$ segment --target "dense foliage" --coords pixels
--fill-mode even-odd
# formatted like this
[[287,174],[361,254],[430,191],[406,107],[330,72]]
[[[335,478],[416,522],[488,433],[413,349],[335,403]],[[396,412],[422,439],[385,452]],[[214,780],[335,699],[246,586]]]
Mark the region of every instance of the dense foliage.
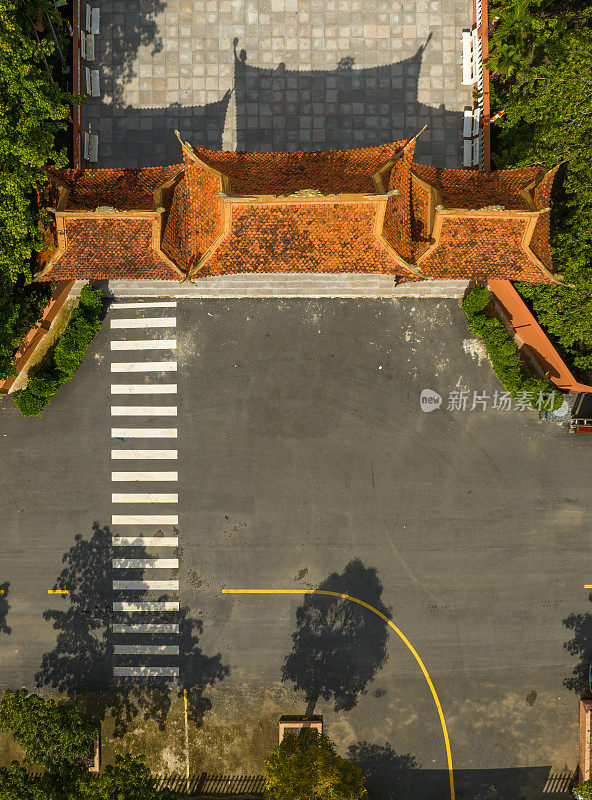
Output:
[[53,41],[44,35],[37,41],[32,24],[41,9],[53,15],[58,30],[59,19],[54,4],[46,0],[0,0],[0,298],[0,377],[9,374],[12,355],[31,323],[38,319],[47,299],[47,289],[28,289],[23,285],[31,279],[31,265],[36,253],[43,248],[36,198],[38,190],[47,182],[46,167],[49,163],[59,167],[67,165],[67,150],[56,147],[56,139],[66,130],[70,104],[75,99],[52,80],[51,71],[54,49]]
[[463,306],[470,330],[485,343],[493,370],[498,379],[515,400],[538,410],[548,410],[560,408],[564,397],[546,379],[534,376],[527,372],[522,363],[514,340],[502,322],[486,313],[486,308],[490,299],[489,290],[483,287],[474,289],[463,299]]
[[[109,765],[97,776],[88,773],[88,764],[97,734],[94,724],[84,718],[73,706],[60,706],[52,700],[47,700],[23,690],[6,691],[0,703],[0,730],[9,731],[25,752],[25,766],[14,761],[8,768],[0,768],[0,799],[5,800],[171,800],[172,794],[168,791],[159,791],[154,788],[154,780],[146,766],[139,760],[128,755],[116,757],[115,765]],[[45,771],[42,775],[29,774],[28,765],[42,766]]]
[[271,800],[364,800],[368,797],[359,767],[339,756],[335,751],[334,744],[324,735],[319,735],[315,729],[302,729],[298,736],[288,731],[280,744],[265,762],[266,786],[266,799]]
[[59,706],[52,700],[45,700],[37,695],[29,693],[24,689],[13,691],[6,691],[0,703],[0,730],[11,732],[15,741],[25,750],[25,763],[38,765],[50,771],[62,772],[69,771],[72,766],[88,761],[96,735],[96,731],[92,723],[82,718],[76,710],[69,706]]
[[44,308],[51,296],[52,286],[50,282],[26,283],[23,274],[14,283],[10,280],[0,281],[0,380],[16,373],[12,361],[14,353],[23,338],[41,316]]
[[574,797],[579,798],[583,800],[592,800],[592,780],[588,780],[578,785],[573,789],[573,793]]
[[97,288],[87,285],[81,291],[80,304],[73,312],[67,325],[55,348],[50,352],[30,379],[26,388],[15,392],[12,396],[15,403],[24,416],[39,416],[54,395],[64,383],[72,379],[79,364],[93,338],[101,326],[102,316],[102,292]]
[[586,379],[586,371],[592,376],[592,146],[592,0],[490,0],[490,17],[500,16],[490,35],[490,60],[492,113],[504,109],[504,114],[493,126],[492,157],[496,168],[540,163],[548,169],[565,162],[556,180],[553,197],[551,245],[555,270],[565,278],[565,286],[517,284],[517,288],[531,305],[539,321],[571,365]]

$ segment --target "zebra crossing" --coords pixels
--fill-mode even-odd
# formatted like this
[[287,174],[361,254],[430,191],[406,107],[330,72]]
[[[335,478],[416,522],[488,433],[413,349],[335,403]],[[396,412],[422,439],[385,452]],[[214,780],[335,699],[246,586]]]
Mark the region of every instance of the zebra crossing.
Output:
[[[170,312],[178,306],[176,301],[115,303],[111,308],[110,331],[111,414],[112,466],[112,530],[113,614],[113,671],[116,678],[174,678],[179,676],[180,624],[170,620],[180,610],[177,549],[179,544],[176,528],[178,524],[178,472],[169,462],[178,460],[176,419],[178,406],[170,404],[178,388],[171,373],[177,372],[175,328],[177,319]],[[135,614],[142,615],[151,622],[132,622]],[[152,592],[164,593],[153,599],[149,599]],[[159,440],[158,446],[151,447],[152,440]],[[158,621],[158,614],[165,614],[163,621]]]

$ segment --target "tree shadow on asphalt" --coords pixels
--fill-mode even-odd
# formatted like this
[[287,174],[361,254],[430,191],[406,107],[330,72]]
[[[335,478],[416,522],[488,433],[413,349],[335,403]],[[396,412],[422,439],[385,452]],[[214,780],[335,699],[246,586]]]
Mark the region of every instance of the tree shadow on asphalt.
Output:
[[0,584],[0,633],[9,634],[11,633],[11,628],[7,625],[6,620],[10,607],[8,600],[8,595],[10,586],[10,582],[7,581]]
[[[307,700],[306,715],[312,715],[319,697],[332,701],[336,711],[352,709],[387,658],[388,629],[384,621],[371,611],[349,600],[312,594],[306,596],[302,605],[296,612],[297,626],[293,636],[293,650],[286,658],[282,670],[282,680],[293,682],[295,690],[304,692]],[[341,574],[332,573],[318,588],[350,595],[367,602],[387,617],[391,612],[381,601],[382,588],[376,569],[365,566],[357,559],[350,562]]]
[[388,743],[384,745],[373,744],[363,741],[349,746],[347,758],[359,767],[366,780],[366,787],[372,800],[398,800],[403,797],[411,796],[408,792],[409,777],[415,778],[409,774],[421,768],[414,756],[409,754],[399,755]]
[[[583,693],[589,696],[588,675],[589,668],[592,661],[592,613],[588,612],[581,614],[571,614],[562,621],[567,629],[573,631],[573,638],[564,643],[564,649],[573,656],[578,656],[580,660],[574,667],[571,675],[563,681],[564,686],[571,691]],[[592,592],[588,597],[592,603]]]
[[[211,657],[204,654],[198,646],[204,623],[188,616],[188,609],[183,607],[177,612],[144,612],[139,615],[112,611],[111,603],[113,596],[111,563],[112,549],[110,528],[95,524],[89,541],[77,534],[74,544],[62,559],[64,567],[56,581],[55,588],[69,590],[67,610],[47,609],[42,616],[58,631],[55,648],[44,655],[35,679],[37,687],[52,689],[77,703],[85,713],[98,721],[109,715],[114,721],[114,736],[124,736],[136,716],[141,713],[144,720],[153,719],[163,731],[173,696],[181,696],[186,689],[191,719],[198,723],[211,705],[203,691],[228,675],[228,669],[222,662],[220,654]],[[140,622],[179,623],[179,634],[174,636],[170,643],[179,644],[179,657],[174,657],[174,663],[179,665],[179,678],[114,678],[113,671],[113,642],[130,643],[129,635],[125,638],[113,632],[112,623],[129,624]],[[171,656],[125,656],[125,665],[140,664],[158,666],[171,663]],[[141,592],[117,592],[117,601],[144,600]],[[143,547],[126,549],[126,557],[143,558],[148,555]],[[133,634],[133,644],[155,644],[149,635]],[[137,570],[118,570],[118,579],[138,578]],[[158,600],[171,599],[162,595]]]

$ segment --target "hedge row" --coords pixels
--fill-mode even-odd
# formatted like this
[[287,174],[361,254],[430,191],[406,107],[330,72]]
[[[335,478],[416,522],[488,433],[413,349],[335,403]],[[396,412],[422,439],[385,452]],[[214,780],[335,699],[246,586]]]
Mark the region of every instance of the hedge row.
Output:
[[[563,396],[548,380],[529,374],[524,367],[513,338],[501,321],[488,315],[485,310],[490,300],[489,290],[484,287],[477,287],[467,294],[462,303],[470,330],[484,342],[495,374],[499,381],[515,400],[541,411],[541,392],[546,402],[550,396],[553,402],[548,405],[555,410],[562,405]],[[550,410],[545,403],[544,410]]]
[[72,379],[77,368],[93,338],[101,326],[102,316],[102,292],[97,288],[87,285],[81,290],[80,305],[74,310],[68,323],[56,346],[42,362],[34,377],[30,378],[26,388],[15,392],[12,396],[15,403],[21,413],[26,416],[39,416],[62,385]]

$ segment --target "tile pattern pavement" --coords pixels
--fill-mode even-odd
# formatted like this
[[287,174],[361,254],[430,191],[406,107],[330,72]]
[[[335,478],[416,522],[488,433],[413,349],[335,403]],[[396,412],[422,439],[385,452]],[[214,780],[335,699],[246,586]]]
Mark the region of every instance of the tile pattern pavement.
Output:
[[344,148],[383,143],[413,135],[426,123],[429,127],[419,140],[416,156],[422,162],[457,168],[461,157],[462,108],[470,102],[471,89],[461,85],[461,29],[472,24],[472,0],[277,0],[101,0],[101,32],[96,38],[96,60],[88,65],[101,71],[101,98],[89,98],[82,111],[83,127],[99,134],[99,167],[155,166],[179,162],[180,151],[172,130],[178,128],[194,145],[211,148],[290,151]]

